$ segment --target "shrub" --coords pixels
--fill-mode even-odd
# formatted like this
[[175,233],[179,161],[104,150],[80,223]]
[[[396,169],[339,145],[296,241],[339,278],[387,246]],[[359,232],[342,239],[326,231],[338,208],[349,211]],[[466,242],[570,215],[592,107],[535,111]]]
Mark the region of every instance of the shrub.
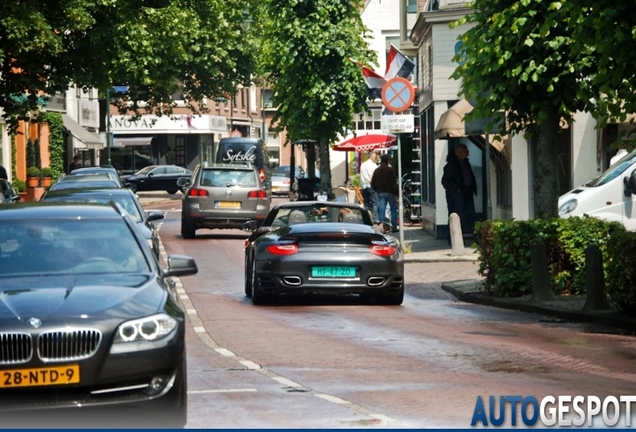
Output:
[[636,232],[624,232],[619,235],[612,235],[607,242],[607,252],[604,257],[604,263],[606,267],[606,273],[605,284],[607,292],[611,299],[627,314],[632,315],[636,315],[636,263],[633,261],[636,256]]
[[41,171],[42,175],[42,177],[52,177],[54,176],[54,172],[53,171],[50,167],[43,167]]
[[347,184],[350,187],[361,187],[360,176],[359,174],[355,174],[355,175],[350,176],[348,181]]
[[41,174],[41,170],[36,166],[29,166],[27,170],[27,177],[37,177],[39,178]]
[[19,179],[15,179],[13,183],[12,184],[16,191],[19,192],[25,192],[27,188],[25,182]]

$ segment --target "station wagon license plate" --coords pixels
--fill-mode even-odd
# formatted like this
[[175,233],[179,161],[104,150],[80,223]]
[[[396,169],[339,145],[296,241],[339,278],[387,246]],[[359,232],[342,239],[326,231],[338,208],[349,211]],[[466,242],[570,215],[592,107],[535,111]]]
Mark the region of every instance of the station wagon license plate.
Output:
[[79,365],[62,366],[39,368],[6,370],[0,371],[0,388],[8,388],[34,386],[49,385],[60,385],[80,383],[80,370]]
[[241,202],[227,201],[216,201],[215,204],[215,208],[223,208],[240,209],[241,207]]
[[315,278],[352,278],[356,276],[356,267],[344,266],[315,266],[311,268],[311,276]]

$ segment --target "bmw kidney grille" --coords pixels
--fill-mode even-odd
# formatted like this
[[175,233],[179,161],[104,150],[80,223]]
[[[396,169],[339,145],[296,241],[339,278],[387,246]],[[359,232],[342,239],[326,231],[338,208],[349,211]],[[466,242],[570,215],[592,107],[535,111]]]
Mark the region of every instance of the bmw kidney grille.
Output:
[[[39,335],[37,341],[37,354],[42,361],[49,362],[78,360],[90,357],[96,352],[101,342],[102,336],[100,331],[92,329],[74,329],[72,330],[61,330],[45,332]],[[8,364],[27,363],[31,358],[34,350],[32,336],[27,333],[0,333],[0,364]]]

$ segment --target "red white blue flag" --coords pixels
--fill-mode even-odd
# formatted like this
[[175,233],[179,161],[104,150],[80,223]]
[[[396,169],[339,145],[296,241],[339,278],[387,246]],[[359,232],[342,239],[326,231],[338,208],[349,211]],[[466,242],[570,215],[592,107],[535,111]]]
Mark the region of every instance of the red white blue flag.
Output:
[[387,60],[387,64],[385,78],[387,81],[393,78],[398,77],[408,79],[409,75],[413,72],[415,66],[414,62],[409,59],[392,44],[391,43],[389,54]]

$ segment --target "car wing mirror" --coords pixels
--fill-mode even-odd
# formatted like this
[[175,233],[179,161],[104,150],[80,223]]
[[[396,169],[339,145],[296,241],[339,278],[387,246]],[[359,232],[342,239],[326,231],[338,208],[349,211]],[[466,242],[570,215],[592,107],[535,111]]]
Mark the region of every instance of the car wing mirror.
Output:
[[164,277],[179,276],[183,276],[196,274],[198,270],[196,263],[193,258],[187,256],[177,255],[169,255],[167,259],[168,266],[163,272]]
[[258,222],[254,220],[253,220],[245,222],[242,226],[242,229],[245,231],[254,232],[258,227]]
[[164,219],[164,215],[163,212],[155,210],[151,210],[147,212],[147,219],[150,221],[160,220]]
[[190,184],[190,180],[189,178],[181,177],[177,179],[177,185],[182,187]]

